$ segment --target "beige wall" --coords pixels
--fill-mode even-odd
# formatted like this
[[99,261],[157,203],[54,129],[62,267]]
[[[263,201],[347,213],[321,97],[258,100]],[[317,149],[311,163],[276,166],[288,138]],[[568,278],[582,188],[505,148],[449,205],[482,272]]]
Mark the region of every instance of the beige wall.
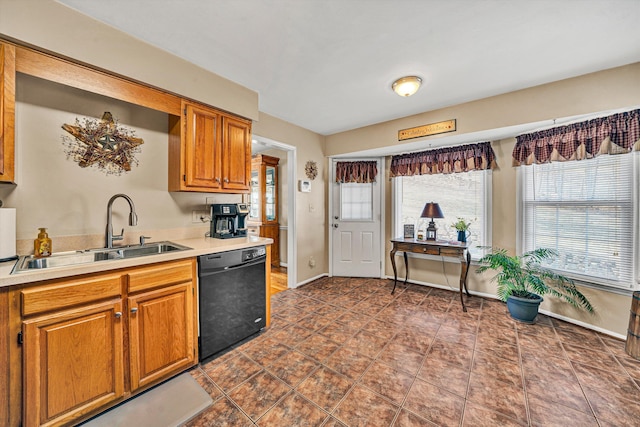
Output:
[[0,36],[6,36],[113,72],[216,107],[255,120],[258,116],[258,97],[257,93],[188,62],[75,11],[53,0],[0,0]]
[[[327,137],[326,154],[331,155],[377,147],[397,146],[397,130],[454,118],[458,121],[458,134],[523,124],[564,117],[638,105],[640,98],[640,63],[630,65],[502,95],[346,132]],[[492,238],[494,246],[504,248],[514,253],[516,249],[516,168],[512,167],[511,155],[515,142],[515,137],[491,142],[497,157],[497,169],[493,170],[492,187]],[[598,312],[595,316],[576,311],[548,297],[540,308],[623,336],[626,332],[631,296],[586,288],[581,288],[595,306]],[[421,259],[411,259],[411,278],[419,282],[436,284],[456,290],[458,286],[459,265]],[[495,285],[489,282],[491,273],[479,278],[472,266],[469,278],[469,288],[474,291],[495,295]],[[391,218],[391,182],[385,178],[387,199],[385,203],[387,218]],[[391,224],[387,222],[385,230],[387,241],[392,237]],[[386,273],[392,275],[390,260],[386,257]],[[400,276],[405,277],[402,261],[398,262]],[[392,248],[387,242],[386,254]]]
[[[297,283],[301,283],[328,272],[326,217],[325,209],[326,203],[327,174],[325,156],[323,148],[325,139],[321,135],[260,112],[260,120],[254,123],[253,134],[296,147],[296,180],[305,179],[304,165],[309,160],[315,160],[318,165],[318,176],[312,183],[312,190],[308,194],[297,191],[297,182],[289,184],[296,186],[296,229],[288,229],[289,233],[296,233],[297,255]],[[312,259],[315,266],[309,265]]]

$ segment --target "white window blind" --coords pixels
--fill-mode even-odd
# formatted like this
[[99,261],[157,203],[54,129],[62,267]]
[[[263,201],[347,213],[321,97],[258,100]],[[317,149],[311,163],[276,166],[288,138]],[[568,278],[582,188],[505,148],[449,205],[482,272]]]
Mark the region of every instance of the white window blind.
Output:
[[470,251],[474,259],[481,257],[483,252],[478,246],[491,246],[490,234],[490,222],[491,218],[490,209],[491,170],[460,173],[406,176],[394,178],[395,184],[395,236],[403,236],[403,224],[414,224],[416,231],[421,227],[425,228],[430,219],[419,218],[426,202],[432,201],[438,203],[445,218],[434,220],[438,229],[437,234],[438,240],[446,240],[453,241],[457,240],[457,231],[451,225],[460,217],[471,222],[469,242],[471,243]]
[[637,160],[635,154],[603,155],[588,160],[559,162],[521,167],[522,176],[523,251],[544,247],[556,250],[560,254],[557,259],[545,265],[574,278],[588,282],[629,289],[634,287],[635,231],[634,219],[635,203],[633,195],[637,172],[634,164]]
[[373,183],[340,183],[341,200],[340,212],[341,220],[373,221]]

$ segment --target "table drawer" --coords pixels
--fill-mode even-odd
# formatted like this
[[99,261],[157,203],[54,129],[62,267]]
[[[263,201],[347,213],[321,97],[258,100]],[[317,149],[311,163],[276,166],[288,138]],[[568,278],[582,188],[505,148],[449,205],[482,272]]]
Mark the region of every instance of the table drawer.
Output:
[[411,252],[415,253],[419,253],[431,255],[440,255],[440,248],[436,246],[432,246],[420,244],[410,243],[397,243],[396,247],[398,251]]

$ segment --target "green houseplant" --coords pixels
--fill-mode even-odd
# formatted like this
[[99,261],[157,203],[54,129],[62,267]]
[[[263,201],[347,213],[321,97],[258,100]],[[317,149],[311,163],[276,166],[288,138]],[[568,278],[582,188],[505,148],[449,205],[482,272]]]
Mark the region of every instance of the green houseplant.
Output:
[[468,231],[471,224],[471,221],[466,222],[464,218],[458,217],[456,222],[450,225],[455,228],[458,234],[457,240],[461,242],[466,242],[468,237]]
[[555,251],[545,248],[541,248],[526,252],[520,256],[509,256],[505,249],[495,248],[479,260],[480,266],[476,271],[480,273],[489,270],[494,270],[498,272],[492,280],[497,281],[497,295],[503,301],[507,302],[508,309],[512,317],[523,322],[533,323],[538,313],[539,304],[543,301],[542,296],[548,294],[564,300],[575,307],[583,309],[590,313],[594,312],[594,308],[588,300],[576,287],[571,279],[557,273],[550,269],[540,266],[541,261],[558,256]]

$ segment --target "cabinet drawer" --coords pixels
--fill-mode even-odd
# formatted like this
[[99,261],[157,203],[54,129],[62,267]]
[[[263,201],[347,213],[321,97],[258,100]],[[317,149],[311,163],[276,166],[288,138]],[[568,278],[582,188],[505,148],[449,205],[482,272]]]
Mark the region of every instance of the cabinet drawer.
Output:
[[129,279],[128,286],[128,292],[136,292],[161,286],[180,283],[193,280],[194,262],[193,258],[188,260],[182,260],[153,265],[138,269],[128,272]]
[[404,243],[397,243],[397,251],[401,251],[426,254],[431,255],[440,255],[440,248],[436,246],[430,246],[418,244]]
[[23,316],[27,316],[48,311],[55,310],[89,302],[121,295],[122,291],[122,285],[121,274],[110,274],[74,280],[57,281],[46,285],[23,289],[21,292],[21,310]]

